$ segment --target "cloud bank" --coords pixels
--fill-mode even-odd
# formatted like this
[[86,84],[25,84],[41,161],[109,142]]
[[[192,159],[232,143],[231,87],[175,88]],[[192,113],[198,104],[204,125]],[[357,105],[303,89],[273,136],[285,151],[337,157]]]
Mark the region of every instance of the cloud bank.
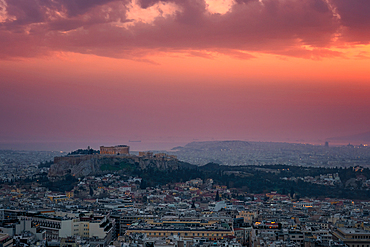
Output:
[[149,54],[164,52],[184,52],[191,55],[208,57],[209,52],[223,53],[242,59],[254,58],[250,53],[257,52],[312,59],[341,56],[342,54],[333,48],[359,44],[370,44],[370,14],[370,1],[364,0],[239,0],[230,1],[229,8],[219,12],[210,11],[212,3],[216,4],[217,0],[139,0],[135,1],[125,0],[0,0],[0,58],[5,59],[44,56],[56,51],[71,52],[118,58],[137,59],[145,58]]

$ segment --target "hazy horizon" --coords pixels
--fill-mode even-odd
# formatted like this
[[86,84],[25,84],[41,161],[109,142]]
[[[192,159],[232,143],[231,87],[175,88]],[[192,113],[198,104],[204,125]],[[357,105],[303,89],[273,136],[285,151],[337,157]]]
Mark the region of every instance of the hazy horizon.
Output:
[[[60,141],[62,142],[54,141],[43,141],[39,142],[28,141],[4,142],[0,142],[0,150],[37,151],[57,151],[70,152],[79,149],[85,149],[89,146],[98,151],[100,146],[105,146],[126,145],[130,146],[130,151],[141,151],[158,150],[169,151],[173,148],[179,146],[184,146],[189,143],[194,142],[228,141],[264,142],[296,143],[301,144],[324,145],[327,140],[308,141],[300,140],[273,140],[241,139],[218,139],[210,138],[208,139],[176,140],[149,140],[141,139],[143,140],[110,141],[84,141],[72,142]],[[350,144],[354,145],[358,145],[362,144],[366,145],[370,143],[370,142],[356,140],[347,142],[338,140],[339,141],[328,141],[330,146],[342,146]]]

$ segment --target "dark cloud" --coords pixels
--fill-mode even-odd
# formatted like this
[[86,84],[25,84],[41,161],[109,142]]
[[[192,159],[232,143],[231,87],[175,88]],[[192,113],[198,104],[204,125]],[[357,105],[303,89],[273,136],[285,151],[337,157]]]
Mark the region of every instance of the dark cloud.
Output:
[[257,0],[235,0],[236,3],[241,4],[246,4],[253,1],[259,1]]
[[341,18],[341,23],[345,26],[352,28],[361,28],[370,26],[370,1],[366,0],[350,0],[352,1],[344,0],[333,0],[332,2],[336,8],[337,11]]
[[344,41],[369,44],[370,40],[370,32],[367,31],[370,30],[370,1],[366,0],[353,0],[349,1],[345,0],[331,0],[332,3],[340,17],[341,24],[344,26],[344,30],[341,37]]
[[[7,7],[8,19],[6,22],[0,23],[0,30],[6,29],[16,33],[18,32],[33,31],[35,28],[43,31],[39,34],[50,35],[49,31],[67,31],[90,26],[97,24],[121,21],[123,22],[127,21],[125,16],[126,14],[126,7],[127,1],[96,1],[98,0],[86,1],[38,0],[8,0]],[[105,10],[103,7],[109,8]]]
[[73,17],[79,15],[84,14],[90,9],[97,6],[105,5],[110,2],[115,1],[113,0],[66,0],[68,1],[63,0],[59,0],[59,1],[68,11],[68,15]]
[[157,0],[139,0],[139,2],[138,2],[141,7],[146,9],[147,8],[152,6],[161,1]]
[[322,0],[313,0],[311,4],[309,4],[313,7],[312,8],[319,12],[326,13],[330,11],[328,4],[326,2]]
[[10,16],[13,16],[17,19],[11,23],[17,25],[25,25],[33,23],[37,23],[45,21],[45,14],[43,8],[44,7],[39,4],[39,1],[35,0],[12,0],[7,2],[7,11]]
[[[7,11],[9,16],[16,17],[0,24],[0,45],[7,45],[7,49],[0,49],[1,57],[26,56],[45,54],[49,51],[69,51],[95,54],[101,56],[120,57],[134,59],[142,59],[149,52],[183,51],[189,54],[208,57],[207,51],[221,51],[226,54],[243,59],[253,58],[249,53],[254,51],[313,59],[330,56],[342,56],[337,52],[332,52],[329,48],[343,42],[369,43],[370,35],[365,31],[370,25],[370,2],[366,0],[330,0],[331,7],[325,0],[256,0],[236,0],[230,11],[224,14],[212,14],[207,11],[207,6],[204,0],[162,0],[163,3],[174,3],[180,8],[174,15],[167,17],[159,17],[149,24],[137,22],[127,27],[123,27],[115,24],[131,21],[126,19],[126,6],[130,0],[7,0]],[[139,5],[144,9],[155,5],[160,0],[140,0]],[[333,41],[341,30],[342,38],[338,41]],[[341,18],[336,18],[335,11],[337,11]],[[303,45],[312,47],[307,50]],[[25,49],[18,49],[24,45]]]
[[196,25],[202,25],[204,20],[202,20],[204,16],[206,9],[206,5],[205,1],[195,0],[139,0],[138,2],[141,7],[145,9],[154,5],[160,2],[165,3],[174,3],[178,5],[181,9],[182,11],[178,12],[176,20],[181,23],[185,24]]

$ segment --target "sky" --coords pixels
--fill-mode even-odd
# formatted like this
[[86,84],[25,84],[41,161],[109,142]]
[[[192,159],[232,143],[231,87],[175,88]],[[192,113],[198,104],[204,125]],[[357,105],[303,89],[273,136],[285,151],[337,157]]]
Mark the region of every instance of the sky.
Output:
[[128,144],[135,150],[164,149],[194,141],[225,140],[272,141],[312,143],[324,143],[326,138],[370,132],[370,4],[368,0],[129,0],[0,0],[0,148],[68,151],[89,146]]

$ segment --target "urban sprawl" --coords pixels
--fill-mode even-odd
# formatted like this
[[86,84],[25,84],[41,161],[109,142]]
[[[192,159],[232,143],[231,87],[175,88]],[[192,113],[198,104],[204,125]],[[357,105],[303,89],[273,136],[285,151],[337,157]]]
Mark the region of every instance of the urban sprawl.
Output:
[[[209,246],[292,247],[296,246],[307,247],[335,246],[370,247],[370,199],[357,200],[330,198],[311,198],[295,196],[293,188],[291,193],[282,194],[277,191],[271,191],[255,194],[240,189],[218,184],[211,178],[205,179],[200,178],[150,187],[144,186],[142,177],[124,176],[115,172],[80,177],[72,189],[63,193],[52,191],[40,184],[38,174],[47,173],[49,167],[38,167],[36,163],[28,166],[19,166],[15,163],[1,163],[0,220],[0,246],[144,246],[176,246],[180,247],[193,246]],[[341,182],[338,174],[323,174],[315,177],[285,177],[282,181],[300,180],[325,186],[333,186]],[[366,178],[360,178],[353,183],[361,182],[366,185]],[[105,155],[118,155],[105,150]]]

